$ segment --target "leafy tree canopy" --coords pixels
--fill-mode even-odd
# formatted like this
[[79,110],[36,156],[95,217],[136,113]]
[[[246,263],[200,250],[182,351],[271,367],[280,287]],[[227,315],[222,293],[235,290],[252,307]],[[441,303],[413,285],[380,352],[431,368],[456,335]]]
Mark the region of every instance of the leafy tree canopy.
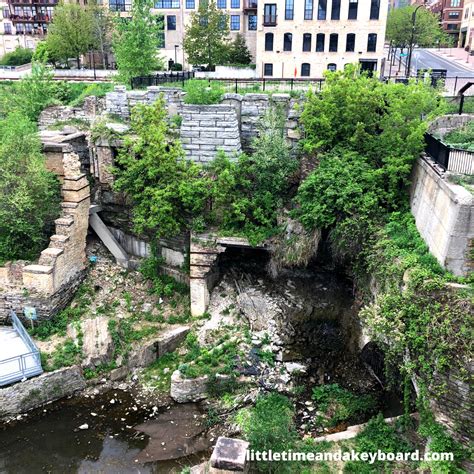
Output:
[[55,175],[46,170],[36,127],[29,119],[19,112],[14,112],[0,120],[0,261],[19,259],[34,259],[43,247],[48,237],[47,230],[59,213],[60,194],[58,181]]
[[118,77],[121,82],[128,84],[133,77],[146,75],[155,70],[163,68],[163,59],[158,55],[159,39],[159,34],[162,30],[162,24],[163,18],[155,16],[151,12],[152,3],[148,0],[137,0],[133,2],[132,17],[126,19],[117,17],[116,22],[116,31],[113,40],[113,50],[115,57],[119,74]]
[[226,61],[230,64],[247,65],[252,62],[252,56],[247,46],[244,36],[238,33],[232,42],[228,45]]
[[417,45],[421,47],[427,47],[435,45],[438,42],[446,42],[446,35],[443,31],[440,25],[438,16],[424,8],[419,8],[416,13],[415,26],[413,31],[413,16],[416,6],[415,4],[401,8],[392,9],[388,17],[386,32],[386,39],[398,47],[409,47],[412,45]]
[[55,7],[55,12],[53,20],[49,27],[48,35],[46,40],[48,49],[53,57],[65,60],[71,58],[75,58],[80,67],[80,56],[95,48],[97,43],[97,39],[94,33],[94,23],[93,10],[91,6],[83,6],[76,3],[61,3]]
[[223,11],[217,8],[214,0],[199,2],[199,7],[197,12],[191,13],[191,18],[190,22],[186,27],[183,45],[185,51],[188,57],[189,62],[193,64],[205,64],[212,68],[214,66],[225,62],[228,52],[228,36],[229,32],[228,17]]

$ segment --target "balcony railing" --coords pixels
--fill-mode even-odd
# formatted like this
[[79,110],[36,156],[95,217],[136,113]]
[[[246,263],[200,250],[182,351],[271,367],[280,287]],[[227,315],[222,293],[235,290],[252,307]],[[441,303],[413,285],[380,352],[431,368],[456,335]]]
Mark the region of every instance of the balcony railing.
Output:
[[244,10],[257,10],[258,8],[258,4],[257,0],[245,0],[244,3]]
[[26,23],[48,23],[50,22],[52,18],[48,15],[35,15],[31,16],[27,15],[23,16],[24,15],[11,15],[10,19],[11,19],[13,23],[19,22]]
[[277,15],[264,15],[263,18],[263,26],[276,26],[277,24]]

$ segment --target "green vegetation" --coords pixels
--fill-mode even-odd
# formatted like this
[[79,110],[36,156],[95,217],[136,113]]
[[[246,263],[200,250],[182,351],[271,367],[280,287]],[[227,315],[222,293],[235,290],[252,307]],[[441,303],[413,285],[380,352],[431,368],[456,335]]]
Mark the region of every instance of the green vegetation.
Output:
[[245,66],[249,66],[252,61],[252,56],[248,48],[246,43],[245,38],[242,34],[238,33],[233,40],[227,47],[226,60],[226,64],[239,67]]
[[224,63],[228,52],[229,17],[222,10],[217,8],[215,0],[211,0],[204,2],[200,2],[197,12],[192,12],[190,21],[185,30],[185,36],[183,42],[183,46],[188,58],[189,63],[196,65],[206,65],[211,69],[216,65]]
[[143,373],[143,379],[146,385],[156,389],[160,392],[169,393],[172,373],[178,368],[180,358],[177,352],[172,352],[163,355],[152,364],[145,369]]
[[220,103],[224,93],[224,90],[219,82],[213,81],[208,84],[206,80],[193,79],[186,81],[184,88],[186,95],[184,99],[185,103],[190,104],[196,104],[207,105]]
[[132,133],[139,139],[127,138],[124,147],[120,150],[115,171],[116,179],[115,186],[117,190],[126,192],[133,202],[133,221],[135,230],[140,234],[147,232],[152,233],[158,237],[175,235],[188,226],[192,216],[201,213],[205,205],[209,182],[201,177],[199,166],[186,160],[180,142],[175,139],[169,126],[163,99],[150,106],[138,106],[133,109],[131,120]]
[[422,47],[429,47],[438,44],[447,44],[448,38],[439,24],[439,19],[437,15],[424,8],[418,9],[416,16],[415,28],[413,30],[413,14],[416,7],[415,4],[401,8],[391,9],[387,22],[386,39],[392,44],[397,47],[412,47],[415,45]]
[[50,354],[46,358],[42,352],[42,364],[45,371],[53,371],[64,367],[68,367],[79,363],[82,355],[82,342],[80,339],[77,345],[70,337],[65,342],[58,347]]
[[117,17],[116,22],[116,30],[113,40],[113,50],[117,65],[118,71],[118,79],[125,84],[129,84],[133,77],[146,75],[163,67],[163,60],[157,53],[159,45],[159,35],[162,30],[162,26],[163,17],[157,17],[151,13],[152,3],[148,0],[138,0],[133,2],[131,16],[131,18],[126,18]]
[[57,59],[65,61],[70,58],[75,58],[77,62],[77,67],[80,68],[80,57],[95,48],[96,42],[96,38],[94,34],[94,11],[92,7],[88,5],[84,6],[76,3],[61,3],[55,7],[53,20],[49,26],[43,54],[44,54],[46,59]]
[[[354,450],[357,452],[364,452],[375,453],[379,450],[384,453],[412,452],[413,448],[395,429],[394,427],[387,424],[384,420],[381,414],[376,417],[371,419],[362,432],[356,436]],[[375,461],[372,465],[362,461],[350,461],[344,465],[344,473],[365,474],[377,474],[383,472],[392,472],[395,467],[394,462],[382,461]]]
[[18,259],[32,259],[36,258],[48,239],[54,220],[59,215],[60,203],[59,183],[55,175],[46,169],[37,132],[36,126],[26,117],[17,112],[12,112],[0,121],[0,262]]
[[334,427],[342,423],[350,422],[355,423],[362,421],[375,412],[377,405],[376,399],[371,395],[357,395],[341,387],[337,384],[328,384],[314,387],[312,391],[312,397],[317,404],[317,410],[323,412],[324,416],[319,417],[316,423],[325,426]]
[[30,49],[18,47],[13,51],[6,54],[0,58],[0,65],[11,66],[17,66],[30,63],[34,52]]
[[453,130],[449,132],[443,137],[443,141],[453,147],[467,150],[474,151],[474,119],[458,129]]

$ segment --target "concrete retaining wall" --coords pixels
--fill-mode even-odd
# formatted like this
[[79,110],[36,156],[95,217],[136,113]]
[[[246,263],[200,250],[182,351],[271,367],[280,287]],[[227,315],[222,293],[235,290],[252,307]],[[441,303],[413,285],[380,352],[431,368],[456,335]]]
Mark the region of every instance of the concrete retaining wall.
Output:
[[430,249],[441,265],[456,275],[466,275],[474,269],[473,255],[474,245],[474,196],[464,187],[450,183],[436,172],[428,158],[420,158],[414,166],[410,196],[411,209],[414,216],[418,230]]

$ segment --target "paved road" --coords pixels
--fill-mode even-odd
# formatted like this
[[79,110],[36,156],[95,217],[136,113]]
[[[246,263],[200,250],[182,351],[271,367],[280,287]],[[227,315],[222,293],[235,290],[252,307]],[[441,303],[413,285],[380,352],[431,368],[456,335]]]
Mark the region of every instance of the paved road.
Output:
[[462,64],[458,61],[454,61],[446,58],[441,57],[428,49],[415,49],[412,58],[412,66],[414,70],[419,69],[447,69],[447,76],[474,77],[474,71],[470,68]]
[[[412,73],[415,73],[417,69],[446,69],[448,78],[456,76],[463,77],[474,77],[474,71],[470,68],[461,64],[457,61],[455,61],[439,56],[428,49],[418,48],[414,50],[412,58]],[[402,62],[405,63],[406,57],[402,58]],[[402,65],[402,71],[404,71],[404,67]]]

